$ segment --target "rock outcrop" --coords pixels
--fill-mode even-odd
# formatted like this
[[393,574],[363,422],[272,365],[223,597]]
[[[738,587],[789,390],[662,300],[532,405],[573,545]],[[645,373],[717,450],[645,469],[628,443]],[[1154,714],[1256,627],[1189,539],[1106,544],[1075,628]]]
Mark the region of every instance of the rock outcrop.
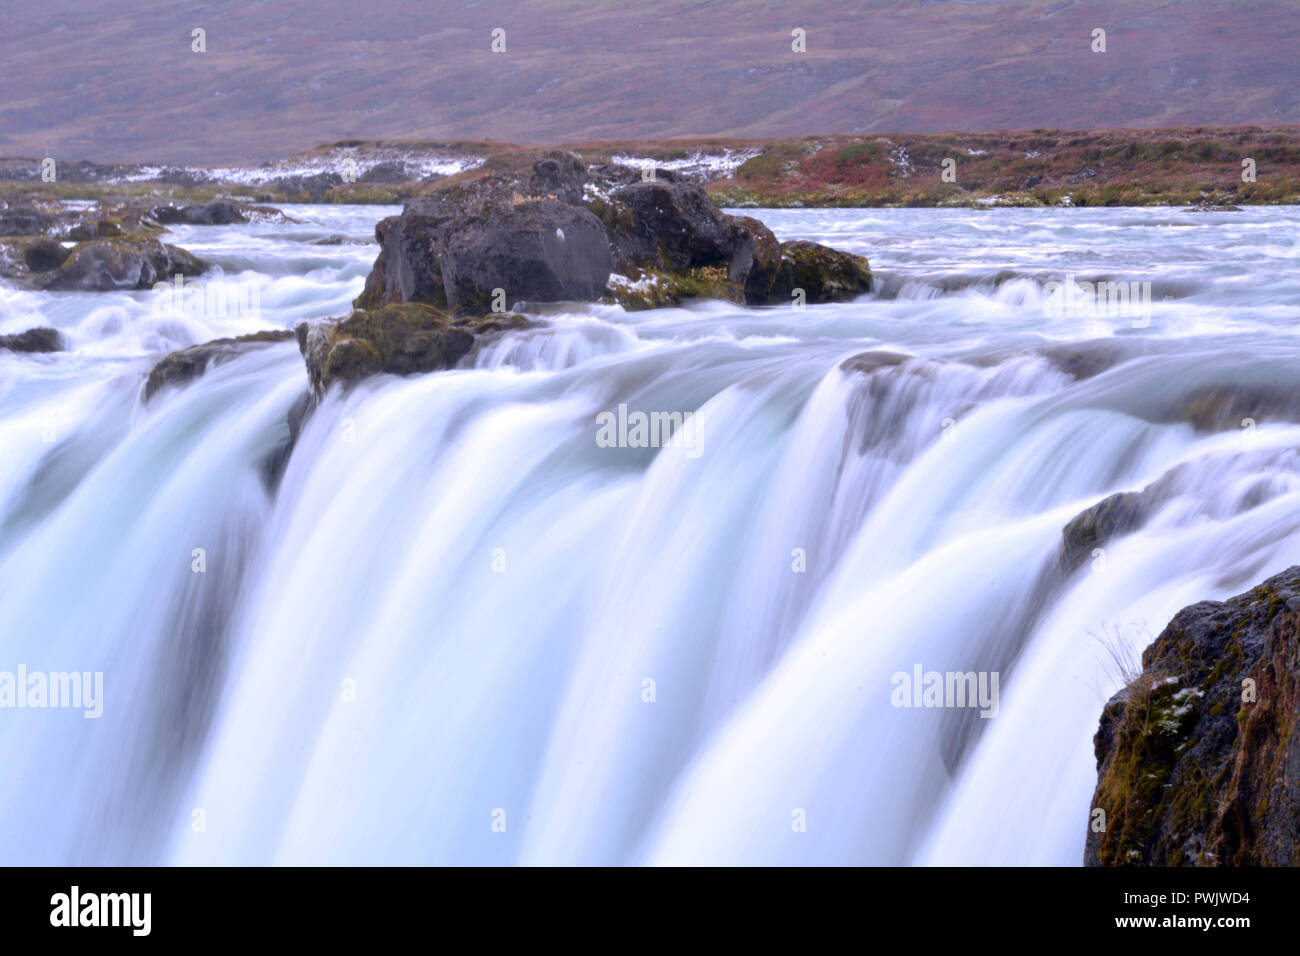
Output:
[[0,336],[0,350],[29,353],[43,353],[63,351],[66,347],[62,334],[56,329],[45,327],[37,327],[20,333]]
[[179,387],[201,376],[209,367],[222,364],[248,351],[265,345],[293,340],[296,335],[290,330],[268,330],[232,338],[222,338],[193,346],[170,353],[154,366],[145,384],[143,399],[146,403],[161,389],[168,386]]
[[557,152],[537,160],[528,176],[521,170],[491,170],[439,182],[427,194],[409,203],[400,216],[382,221],[375,230],[382,252],[356,306],[368,309],[397,302],[419,302],[461,313],[481,312],[502,303],[608,299],[636,309],[675,304],[686,298],[712,296],[753,305],[790,304],[800,288],[805,302],[816,303],[848,298],[871,290],[871,274],[866,259],[807,242],[780,243],[757,219],[724,215],[701,188],[662,170],[645,179],[637,170],[606,164],[589,171],[574,154]]
[[1300,569],[1299,565],[1226,602],[1201,602],[1180,611],[1142,657],[1143,672],[1106,704],[1094,742],[1099,775],[1085,851],[1086,865],[1300,865]]
[[179,274],[189,278],[201,274],[207,266],[191,253],[157,239],[164,227],[150,215],[154,210],[134,199],[118,203],[102,203],[91,209],[68,207],[44,196],[5,199],[0,207],[0,276],[36,289],[90,291],[143,290]]
[[76,244],[57,267],[35,273],[32,278],[37,287],[48,290],[107,291],[124,289],[145,290],[178,274],[187,277],[199,276],[207,266],[200,260],[185,250],[151,239],[101,239]]
[[490,313],[485,316],[456,316],[420,302],[385,305],[372,311],[356,310],[342,320],[319,323],[305,322],[298,325],[295,332],[313,390],[319,394],[332,383],[354,381],[377,373],[414,374],[453,368],[472,349],[479,338],[510,329],[525,329],[534,323],[522,316],[510,313]]
[[151,217],[161,224],[220,225],[248,222],[248,217],[244,211],[243,205],[229,200],[215,200],[210,202],[179,205],[163,205],[152,209]]
[[801,302],[816,303],[853,297],[871,290],[871,275],[866,259],[807,242],[780,243],[757,219],[724,215],[701,188],[660,169],[652,177],[627,167],[606,164],[590,169],[573,153],[551,152],[533,162],[531,169],[488,163],[478,170],[434,183],[398,215],[377,223],[375,234],[381,250],[352,314],[343,319],[302,324],[297,333],[314,389],[384,371],[404,374],[452,367],[470,352],[477,337],[531,324],[505,311],[518,305],[565,301],[618,302],[631,309],[675,305],[688,298],[717,297],[750,305]]

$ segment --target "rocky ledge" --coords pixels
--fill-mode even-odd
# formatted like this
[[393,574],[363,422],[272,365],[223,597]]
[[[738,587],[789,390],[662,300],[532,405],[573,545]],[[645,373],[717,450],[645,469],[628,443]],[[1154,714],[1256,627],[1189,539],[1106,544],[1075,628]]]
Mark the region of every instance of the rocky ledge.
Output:
[[539,157],[529,168],[502,161],[441,181],[375,228],[380,252],[351,316],[301,325],[297,335],[315,389],[383,371],[405,374],[451,367],[470,351],[478,337],[530,324],[508,311],[517,305],[567,301],[599,301],[639,309],[676,305],[690,298],[718,298],[750,305],[820,303],[851,298],[871,290],[871,275],[867,259],[808,242],[780,242],[758,220],[721,213],[702,189],[667,170],[643,171],[607,163],[589,168],[574,153],[552,152]]
[[104,205],[88,210],[68,208],[56,201],[40,197],[24,197],[19,201],[4,199],[0,204],[0,276],[35,289],[88,291],[145,290],[178,274],[191,278],[206,270],[206,264],[185,250],[161,241],[158,237],[164,227],[152,216],[157,210],[141,208],[139,203]]
[[1094,742],[1099,774],[1085,851],[1086,865],[1300,865],[1300,569],[1299,565],[1226,602],[1200,602],[1181,611],[1142,656],[1143,672],[1106,704]]

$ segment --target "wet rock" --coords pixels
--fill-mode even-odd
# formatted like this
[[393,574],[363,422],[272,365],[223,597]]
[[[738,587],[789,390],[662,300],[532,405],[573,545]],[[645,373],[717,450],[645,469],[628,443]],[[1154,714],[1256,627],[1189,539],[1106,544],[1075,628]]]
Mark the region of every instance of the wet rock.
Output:
[[48,290],[107,291],[124,289],[143,290],[178,274],[187,277],[200,275],[206,267],[201,260],[184,250],[155,239],[103,240],[79,243],[58,267],[32,277],[38,287]]
[[1099,777],[1092,806],[1105,812],[1105,830],[1089,825],[1085,854],[1085,865],[1175,865],[1300,866],[1300,633],[1300,567],[1294,567],[1225,602],[1202,602],[1181,610],[1142,656],[1142,673],[1106,704],[1094,742]]
[[1104,340],[1046,345],[1035,350],[1050,362],[1053,367],[1079,381],[1094,377],[1127,360],[1130,356],[1127,345]]
[[286,417],[286,423],[288,431],[287,439],[270,453],[262,463],[262,476],[268,492],[273,495],[279,485],[304,425],[317,405],[312,391],[304,390],[289,408]]
[[479,338],[494,333],[531,327],[534,323],[524,317],[509,313],[458,317],[422,303],[389,304],[373,311],[357,310],[344,319],[301,323],[295,331],[313,389],[319,394],[335,382],[352,382],[379,372],[406,375],[452,368],[471,350]]
[[553,198],[539,197],[508,182],[492,180],[459,184],[408,204],[401,216],[382,221],[375,229],[382,250],[357,305],[364,308],[414,301],[461,313],[484,314],[501,305],[521,301],[593,300],[603,294],[613,261],[601,222],[589,210]]
[[1274,419],[1292,422],[1300,421],[1300,389],[1289,383],[1283,382],[1275,385],[1230,383],[1210,388],[1202,388],[1183,397],[1168,418],[1188,420],[1198,431],[1209,432],[1239,429],[1248,423]]
[[1105,547],[1111,541],[1140,529],[1160,507],[1170,500],[1183,485],[1187,466],[1175,466],[1155,481],[1138,491],[1122,492],[1111,495],[1077,515],[1063,528],[1060,555],[1061,570],[1066,573],[1073,572],[1093,555],[1094,549]]
[[45,353],[63,351],[66,347],[63,336],[55,329],[47,327],[38,327],[20,333],[8,335],[0,335],[0,350],[29,353]]
[[869,292],[871,288],[871,272],[866,258],[809,242],[791,241],[781,244],[781,259],[773,281],[763,300],[766,304],[788,304],[795,300],[795,290],[802,290],[805,303],[812,304],[840,301]]
[[145,404],[165,386],[180,387],[201,376],[212,366],[221,364],[258,347],[295,339],[294,332],[287,330],[268,330],[233,338],[223,338],[193,346],[170,353],[154,366],[146,382],[143,397]]
[[161,224],[224,225],[249,221],[242,204],[227,200],[216,200],[208,202],[189,204],[178,206],[169,204],[156,207],[151,211],[151,217]]

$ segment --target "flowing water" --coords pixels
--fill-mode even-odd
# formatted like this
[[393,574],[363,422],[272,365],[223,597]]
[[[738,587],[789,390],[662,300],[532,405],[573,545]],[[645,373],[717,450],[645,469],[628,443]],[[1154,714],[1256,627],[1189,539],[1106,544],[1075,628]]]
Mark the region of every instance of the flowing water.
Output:
[[[0,708],[0,863],[109,863],[1080,863],[1095,777],[1091,737],[1125,666],[1183,605],[1240,592],[1300,559],[1300,353],[1293,330],[1300,301],[1300,214],[1287,208],[1205,215],[1176,210],[800,210],[760,213],[781,238],[810,238],[870,256],[880,289],[853,303],[753,310],[716,302],[633,314],[604,305],[545,309],[546,326],[488,343],[457,370],[331,391],[308,418],[282,470],[288,413],[307,383],[294,342],[256,348],[144,403],[143,380],[162,353],[197,342],[344,313],[373,261],[376,208],[292,207],[300,223],[176,228],[173,241],[218,264],[226,280],[257,291],[261,314],[159,314],[153,293],[41,294],[0,287],[0,334],[53,324],[71,341],[66,354],[0,356],[0,672],[103,672],[102,710]],[[1102,497],[1161,481],[1145,525],[1068,567],[1060,559],[1063,526]],[[998,676],[997,710],[897,706],[894,675],[917,669]],[[1150,311],[1053,307],[1054,285],[1100,279],[1151,284]],[[597,441],[600,414],[692,413],[678,440],[656,448]],[[1194,407],[1233,391],[1241,422],[1197,429]]]

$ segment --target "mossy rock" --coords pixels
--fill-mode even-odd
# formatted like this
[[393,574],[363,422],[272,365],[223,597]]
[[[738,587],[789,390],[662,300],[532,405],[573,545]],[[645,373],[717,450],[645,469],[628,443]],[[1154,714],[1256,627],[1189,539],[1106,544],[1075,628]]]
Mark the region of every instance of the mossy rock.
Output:
[[1094,743],[1099,775],[1092,809],[1104,811],[1105,829],[1089,826],[1085,852],[1087,865],[1181,865],[1300,866],[1300,663],[1300,567],[1294,567],[1225,602],[1202,602],[1181,610],[1142,656],[1143,673],[1106,704]]
[[321,323],[301,323],[295,331],[313,390],[320,394],[335,382],[352,382],[380,373],[407,375],[454,368],[482,337],[509,330],[529,328],[535,323],[523,316],[511,313],[492,313],[482,316],[456,316],[422,303],[393,303],[374,310],[357,309],[345,318]]

